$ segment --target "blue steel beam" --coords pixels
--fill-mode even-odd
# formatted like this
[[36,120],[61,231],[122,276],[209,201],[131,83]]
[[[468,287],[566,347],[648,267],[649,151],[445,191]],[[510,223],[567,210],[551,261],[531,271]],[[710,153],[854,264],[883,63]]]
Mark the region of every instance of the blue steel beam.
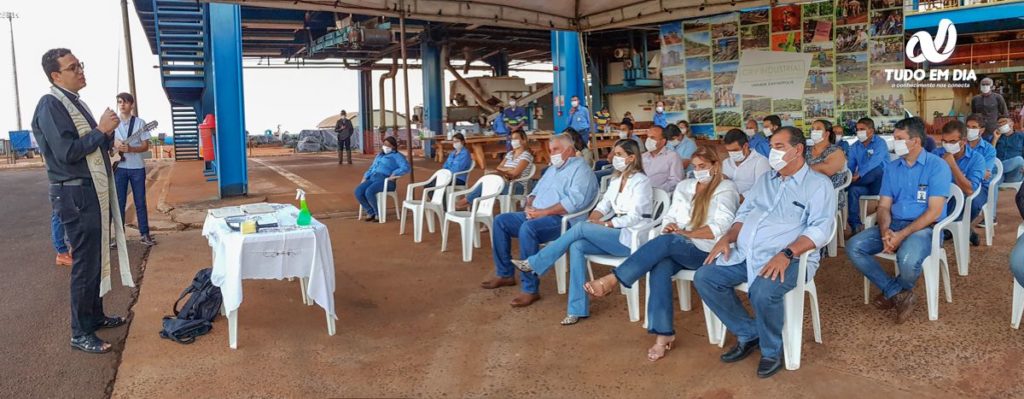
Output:
[[216,152],[219,193],[221,198],[248,194],[248,186],[246,150],[242,64],[241,14],[239,5],[212,3],[209,6],[209,30],[213,78],[214,103],[216,122],[215,148]]
[[994,3],[937,11],[908,14],[905,19],[905,30],[910,31],[925,29],[934,30],[942,19],[951,19],[959,29],[961,24],[982,23],[1003,20],[1007,20],[1024,17],[1024,2],[1018,1],[1014,2],[1009,1],[1000,3]]
[[[421,45],[423,94],[423,125],[432,132],[442,132],[443,112],[444,103],[443,96],[444,77],[439,44],[432,41],[423,41]],[[428,158],[433,156],[433,144],[425,142],[423,147]]]
[[571,108],[570,99],[574,95],[579,97],[581,104],[587,105],[584,87],[584,67],[580,48],[579,33],[570,31],[556,31],[551,31],[552,61],[555,69],[553,76],[553,101],[556,112],[553,116],[555,132],[560,132],[569,126],[569,112]]

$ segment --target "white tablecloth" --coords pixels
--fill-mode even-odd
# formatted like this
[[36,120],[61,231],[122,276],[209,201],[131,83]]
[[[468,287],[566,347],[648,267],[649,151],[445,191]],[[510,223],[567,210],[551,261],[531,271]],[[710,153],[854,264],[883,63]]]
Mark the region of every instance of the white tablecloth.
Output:
[[309,227],[296,227],[295,223],[299,210],[292,205],[278,205],[276,214],[279,226],[291,230],[254,233],[246,235],[231,230],[224,221],[209,214],[204,222],[203,233],[213,251],[213,267],[211,279],[213,284],[221,288],[225,309],[229,312],[236,310],[243,300],[242,279],[282,279],[291,277],[308,278],[306,295],[327,311],[332,318],[337,319],[334,304],[335,278],[331,243],[327,227],[314,219]]

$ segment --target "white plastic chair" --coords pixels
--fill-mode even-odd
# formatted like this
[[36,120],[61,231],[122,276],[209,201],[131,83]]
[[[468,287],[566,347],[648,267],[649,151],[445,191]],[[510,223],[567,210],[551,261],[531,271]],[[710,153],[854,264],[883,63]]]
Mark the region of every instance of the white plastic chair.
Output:
[[987,202],[983,205],[982,212],[985,234],[986,246],[992,246],[992,241],[994,237],[994,222],[997,208],[996,195],[1002,182],[1003,176],[1003,166],[1000,160],[996,158],[994,169],[991,175],[991,181],[989,182]]
[[954,252],[957,260],[958,272],[959,276],[967,276],[969,271],[970,255],[970,244],[969,240],[971,227],[970,206],[975,198],[981,193],[980,188],[964,199],[963,210],[962,215],[954,220],[943,229],[950,231],[954,245]]
[[599,190],[598,194],[599,198],[601,196],[607,191],[609,183],[613,176],[613,174],[609,174],[609,175],[604,176],[600,179],[599,184]]
[[[480,248],[481,242],[478,224],[482,224],[488,227],[489,231],[493,230],[494,209],[494,203],[497,197],[504,188],[505,182],[501,176],[493,175],[484,175],[473,186],[466,190],[453,192],[448,201],[448,210],[445,215],[445,221],[442,228],[442,242],[441,251],[445,252],[447,248],[449,222],[454,222],[459,224],[461,228],[462,248],[462,257],[464,262],[471,262],[473,248]],[[482,187],[482,193],[480,197],[473,200],[469,211],[455,211],[455,205],[456,199],[471,193],[478,187]]]
[[[696,271],[683,269],[672,276],[672,281],[677,282],[677,293],[681,311],[690,311],[692,307],[691,297],[692,299],[691,289],[694,279]],[[720,338],[722,334],[718,331],[720,322],[703,301],[702,301],[709,342],[720,347],[724,346],[724,340]],[[645,299],[645,310],[649,302],[649,290]],[[647,286],[650,287],[649,278],[649,273],[647,279]],[[644,327],[647,327],[647,320],[645,319]]]
[[[925,283],[929,320],[937,320],[938,314],[939,277],[941,272],[946,295],[946,303],[951,303],[952,299],[947,252],[943,247],[942,230],[954,221],[964,206],[964,199],[963,192],[957,186],[951,185],[951,195],[947,200],[947,205],[950,200],[955,201],[954,210],[932,228],[931,252],[929,256],[924,259],[922,266]],[[899,273],[898,261],[895,254],[888,254],[880,253],[875,256],[877,257],[893,261],[896,266],[896,275]],[[864,303],[868,304],[870,300],[870,282],[865,276],[864,281]]]
[[[555,270],[557,290],[559,294],[566,294],[566,287],[568,270],[567,263],[568,255],[566,254],[557,260],[554,266]],[[603,196],[598,194],[590,205],[578,212],[562,216],[560,233],[565,234],[569,227],[569,222],[575,218],[588,215],[596,206]]]
[[[513,180],[508,183],[507,194],[502,194],[497,197],[500,205],[501,213],[507,213],[513,211],[513,205],[514,203],[517,210],[521,203],[521,202],[525,200],[529,184],[536,172],[536,165],[532,163],[527,166],[525,177]],[[517,186],[522,187],[522,192],[525,194],[515,194],[515,190]]]
[[[833,239],[827,244],[827,250],[829,257],[836,257],[838,254],[838,247],[845,247],[845,237],[841,232],[845,231],[848,208],[843,206],[836,211],[836,221],[837,229],[840,233],[833,236]],[[843,173],[845,177],[844,182],[841,186],[835,188],[834,192],[837,197],[844,194],[844,190],[847,189],[852,182],[852,172],[847,169],[839,173]]]
[[[419,183],[409,184],[406,190],[406,198],[402,205],[400,235],[405,235],[407,213],[411,210],[413,219],[413,226],[414,242],[419,244],[422,240],[422,230],[424,218],[426,218],[428,229],[431,234],[435,231],[434,218],[437,217],[438,223],[442,223],[445,212],[443,205],[444,198],[452,181],[452,172],[445,169],[437,170],[428,180]],[[414,199],[414,189],[427,186],[431,182],[435,183],[433,187],[423,189],[422,196],[419,200]]]
[[[378,219],[378,223],[382,224],[386,223],[387,211],[387,198],[391,198],[394,205],[396,218],[400,218],[399,212],[400,208],[396,191],[388,191],[388,188],[394,186],[397,188],[397,180],[400,176],[386,178],[382,192],[376,194],[377,206],[379,212]],[[361,204],[356,218],[361,220],[364,210]]]
[[476,167],[475,160],[471,160],[471,164],[469,168],[464,171],[458,172],[453,172],[452,183],[447,192],[448,197],[449,196],[456,191],[462,190],[466,190],[466,184],[459,184],[459,178],[464,177],[463,181],[468,183],[469,175]]
[[[1024,287],[1012,277],[1013,283],[1012,309],[1011,314],[1011,326],[1015,329],[1019,329],[1020,323],[1022,318],[1022,314],[1024,314]],[[1019,225],[1017,235],[1018,239],[1024,232],[1024,223]]]
[[[630,246],[630,254],[634,253],[644,245],[651,236],[649,232],[656,227],[661,225],[662,220],[670,204],[670,197],[664,190],[653,188],[652,215],[653,220],[631,229],[632,233],[632,240]],[[640,320],[640,309],[639,304],[640,282],[636,281],[631,288],[620,287],[622,294],[627,296],[627,306],[629,313],[630,321],[635,322]],[[585,255],[590,280],[595,280],[592,268],[593,263],[610,266],[614,268],[622,264],[628,257],[619,257],[607,255]]]
[[[796,286],[784,295],[784,306],[785,310],[783,330],[782,332],[784,357],[787,370],[796,370],[800,368],[804,314],[804,297],[805,293],[810,296],[810,308],[815,342],[822,344],[820,317],[818,299],[816,288],[813,278],[807,279],[807,266],[809,255],[820,249],[815,248],[801,254],[799,260],[799,266]],[[706,307],[705,312],[712,315],[706,319],[713,324],[708,326],[709,335],[713,333],[718,335],[711,343],[722,346],[727,328],[718,317],[709,311]],[[745,282],[735,288],[744,292],[748,292],[749,288]],[[832,231],[833,236],[837,235],[837,227],[834,223]]]
[[876,216],[874,213],[870,214],[867,213],[867,204],[870,202],[877,202],[881,199],[879,195],[864,195],[859,198],[859,208],[860,218],[862,226],[867,227],[873,226],[875,221]]

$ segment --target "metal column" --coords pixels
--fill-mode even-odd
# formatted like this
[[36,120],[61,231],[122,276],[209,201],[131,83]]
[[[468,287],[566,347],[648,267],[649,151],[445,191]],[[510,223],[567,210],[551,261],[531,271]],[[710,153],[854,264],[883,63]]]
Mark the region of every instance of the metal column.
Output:
[[[425,41],[420,44],[422,63],[423,100],[423,117],[422,126],[435,134],[443,132],[444,99],[444,78],[440,45],[432,41]],[[433,158],[433,140],[424,140],[423,146],[427,158]]]
[[372,69],[359,70],[358,88],[359,96],[359,112],[358,116],[360,124],[360,129],[358,141],[362,150],[363,154],[373,154],[374,150],[372,141],[367,141],[366,136],[374,134],[373,113],[373,86]]
[[241,15],[239,5],[211,3],[209,9],[210,62],[213,75],[214,104],[216,121],[215,147],[216,151],[218,182],[220,197],[247,195],[248,187],[244,109],[242,58]]
[[571,107],[570,98],[575,95],[579,97],[581,104],[586,105],[584,64],[582,58],[579,33],[570,31],[551,31],[553,74],[553,105],[556,112],[553,116],[555,132],[560,132],[569,126],[569,111]]

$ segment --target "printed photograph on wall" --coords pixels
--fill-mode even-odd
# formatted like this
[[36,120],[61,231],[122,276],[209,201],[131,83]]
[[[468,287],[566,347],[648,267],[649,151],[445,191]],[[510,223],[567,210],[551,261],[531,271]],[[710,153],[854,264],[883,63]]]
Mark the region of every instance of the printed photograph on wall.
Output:
[[715,107],[716,109],[725,108],[732,108],[737,107],[740,101],[740,95],[733,93],[732,86],[714,86],[714,95]]
[[873,93],[870,100],[871,106],[871,115],[874,117],[897,117],[903,115],[905,106],[904,101],[904,94],[897,92],[891,92],[887,93]]
[[706,124],[702,125],[691,125],[691,129],[694,136],[704,137],[711,138],[715,138],[715,132],[714,126],[710,124]]
[[[847,111],[839,113],[840,119],[840,124],[849,132],[856,131],[856,121],[860,119],[868,116],[868,111],[864,110],[858,111]],[[877,131],[877,124],[876,129]]]
[[739,51],[738,38],[734,37],[729,38],[725,38],[714,40],[714,61],[717,62],[731,61],[738,60],[739,56]]
[[713,79],[714,85],[732,85],[735,81],[738,66],[738,62],[727,62],[725,63],[719,63],[713,64],[713,73],[714,77]]
[[837,0],[835,6],[836,21],[838,25],[862,24],[867,22],[867,0]]
[[832,42],[833,30],[833,23],[831,18],[826,19],[805,19],[803,33],[803,42],[806,43]]
[[666,120],[670,123],[675,123],[680,120],[687,120],[688,116],[686,111],[674,111],[672,112],[665,112]]
[[867,25],[854,25],[850,26],[841,26],[836,29],[835,38],[835,47],[838,53],[860,52],[867,51],[868,38]]
[[771,44],[771,51],[794,52],[800,52],[801,47],[801,43],[799,39],[799,32],[789,32],[785,33],[779,33],[772,35]]
[[760,25],[744,26],[741,29],[741,45],[742,49],[764,49],[770,47],[769,25],[765,24]]
[[846,84],[840,84],[836,86],[836,93],[837,109],[841,111],[864,109],[868,109],[868,95],[866,83],[850,83]]
[[886,67],[879,66],[877,67],[872,67],[870,74],[870,90],[874,91],[883,90],[887,90],[892,89],[892,85],[887,79],[885,71]]
[[863,81],[867,75],[868,71],[867,53],[861,53],[859,54],[842,54],[836,56],[836,82]]
[[700,19],[695,19],[683,21],[683,26],[684,32],[708,32],[710,28],[710,22],[705,18],[698,18]]
[[771,13],[772,32],[782,32],[799,30],[801,26],[801,5],[785,5],[772,8]]
[[713,24],[711,29],[712,35],[712,39],[718,39],[726,37],[733,37],[738,35],[738,25],[736,21],[730,21],[728,22]]
[[687,101],[689,109],[709,108],[713,108],[713,100],[711,90],[711,80],[695,80],[687,82]]
[[833,1],[826,1],[822,2],[815,3],[818,7],[818,11],[817,15],[824,17],[832,17],[834,13]]
[[682,66],[684,58],[683,55],[683,46],[679,45],[673,45],[662,48],[662,53],[661,62],[663,68],[668,68]]
[[711,63],[709,57],[695,57],[686,59],[686,75],[687,79],[699,79],[710,78],[711,74]]
[[695,56],[710,55],[710,32],[706,30],[702,31],[694,31],[686,30],[683,36],[684,38],[684,43],[685,53],[687,57]]
[[742,124],[742,120],[740,112],[737,110],[727,110],[725,111],[719,111],[715,113],[715,130],[718,132],[726,132],[731,129],[736,128],[740,128]]
[[772,102],[772,110],[777,113],[782,112],[793,112],[802,111],[802,99],[773,99]]
[[713,114],[713,110],[710,108],[699,108],[695,109],[689,110],[689,121],[691,124],[710,123],[714,122]]
[[766,116],[771,114],[771,99],[762,97],[754,98],[749,98],[749,96],[745,96],[743,100],[743,120],[745,121],[751,119],[757,120],[759,121]]
[[871,0],[871,6],[873,10],[889,8],[903,7],[903,0]]
[[682,26],[680,22],[664,23],[660,27],[661,42],[663,46],[682,44]]
[[667,95],[661,98],[665,105],[665,112],[681,111],[686,111],[685,104],[686,106],[685,95],[685,91],[684,89],[682,95]]
[[662,75],[662,82],[665,95],[670,95],[685,94],[685,83],[683,75]]
[[832,95],[821,95],[817,96],[805,96],[804,101],[805,117],[812,118],[821,119],[819,118],[831,119],[835,117],[834,101],[835,101]]
[[746,11],[740,13],[740,25],[752,25],[765,23],[769,22],[769,10],[770,9],[766,8],[761,9]]
[[812,54],[812,61],[811,66],[812,68],[827,67],[831,68],[834,64],[834,55],[832,43],[817,43],[813,44],[805,44],[802,52]]
[[[819,3],[813,2],[815,3],[809,3],[803,4],[803,15],[802,13],[804,19],[815,17],[822,16],[819,11]],[[829,13],[824,15],[831,19],[832,17]]]
[[870,60],[872,64],[895,63],[901,63],[904,58],[904,40],[902,36],[896,36],[892,37],[880,38],[870,40]]
[[902,9],[892,9],[894,10],[872,11],[870,25],[870,36],[879,36],[902,35],[904,30],[903,27],[903,14]]
[[833,91],[834,75],[834,71],[831,69],[824,68],[822,69],[810,69],[808,72],[808,77],[805,86],[805,93],[810,94],[825,93],[829,93]]

